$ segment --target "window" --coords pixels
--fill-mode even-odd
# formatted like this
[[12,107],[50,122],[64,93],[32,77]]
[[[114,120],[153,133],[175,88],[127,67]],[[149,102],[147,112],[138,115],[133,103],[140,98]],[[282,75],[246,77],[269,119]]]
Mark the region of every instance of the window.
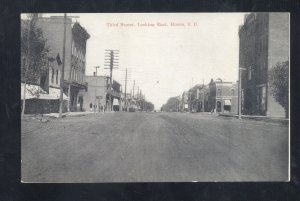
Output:
[[248,69],[248,80],[251,80],[252,78],[252,69],[251,65]]
[[244,89],[242,89],[241,92],[241,109],[243,112],[244,106]]
[[262,87],[258,87],[257,90],[257,108],[260,114],[264,114],[264,113],[266,109],[266,87],[264,86]]
[[220,97],[221,95],[221,89],[218,89],[218,93],[217,93]]
[[54,83],[54,70],[55,69],[51,68],[51,83]]
[[72,41],[71,53],[73,56],[74,52],[74,45]]
[[58,84],[58,70],[56,70],[56,84]]
[[262,95],[261,102],[261,110],[264,111],[266,110],[266,87],[262,87],[261,90]]
[[236,90],[232,89],[231,90],[231,96],[234,96],[234,91]]

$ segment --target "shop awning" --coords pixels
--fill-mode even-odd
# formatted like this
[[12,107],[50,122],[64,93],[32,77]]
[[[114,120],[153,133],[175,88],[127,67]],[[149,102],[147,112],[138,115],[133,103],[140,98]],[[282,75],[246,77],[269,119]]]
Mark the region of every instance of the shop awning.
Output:
[[[49,94],[38,86],[36,85],[34,85],[26,84],[26,99],[32,99],[36,98],[41,99],[56,100],[60,98],[60,89],[49,87]],[[24,97],[24,85],[25,84],[21,83],[21,98],[23,101]],[[64,93],[63,96],[63,100],[68,100],[68,98]]]
[[229,100],[224,100],[224,105],[230,106],[231,105],[231,101]]
[[[54,99],[52,100],[56,99],[59,99],[60,97],[60,89],[49,87],[49,94],[44,94],[42,95],[42,99]],[[63,100],[68,100],[68,96],[66,96],[63,92]]]
[[[37,98],[38,93],[39,95],[43,94],[47,94],[47,92],[42,89],[38,86],[36,85],[26,84],[26,97],[24,98],[28,99],[32,99]],[[21,83],[21,98],[23,101],[24,97],[24,85],[25,84]]]
[[113,100],[113,105],[119,105],[119,100],[115,98]]

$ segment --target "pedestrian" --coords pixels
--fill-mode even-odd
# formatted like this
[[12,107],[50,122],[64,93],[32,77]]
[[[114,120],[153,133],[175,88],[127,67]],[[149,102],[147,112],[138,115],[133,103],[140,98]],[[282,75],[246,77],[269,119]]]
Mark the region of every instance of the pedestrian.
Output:
[[93,105],[94,104],[90,103],[90,110],[92,113],[92,109]]

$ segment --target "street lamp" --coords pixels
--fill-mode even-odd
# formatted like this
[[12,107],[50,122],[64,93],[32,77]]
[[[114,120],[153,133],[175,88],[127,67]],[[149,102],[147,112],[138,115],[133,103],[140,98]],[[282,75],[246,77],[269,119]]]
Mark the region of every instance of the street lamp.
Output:
[[238,103],[238,119],[241,119],[241,74],[243,70],[246,70],[246,68],[239,68],[239,85],[238,90],[239,88]]

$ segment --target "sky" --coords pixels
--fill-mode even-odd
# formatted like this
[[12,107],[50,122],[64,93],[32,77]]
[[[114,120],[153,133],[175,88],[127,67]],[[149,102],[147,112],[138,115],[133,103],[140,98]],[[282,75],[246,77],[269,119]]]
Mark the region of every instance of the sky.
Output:
[[[67,16],[79,16],[72,20],[79,22],[87,31],[91,37],[87,41],[86,64],[86,75],[92,75],[95,70],[94,66],[101,66],[98,70],[98,75],[109,75],[109,70],[104,68],[104,57],[106,49],[112,49],[119,50],[119,68],[113,71],[113,78],[123,85],[123,92],[125,88],[125,69],[128,69],[127,93],[133,89],[133,83],[135,79],[135,93],[140,89],[148,101],[151,101],[157,110],[171,97],[180,95],[185,91],[197,84],[208,84],[210,80],[220,78],[225,81],[237,82],[238,76],[239,46],[238,28],[243,24],[245,13],[127,13],[90,13],[86,14],[80,13],[68,13]],[[62,15],[54,13],[52,14],[45,14],[42,16]],[[168,26],[158,26],[163,24]]]

